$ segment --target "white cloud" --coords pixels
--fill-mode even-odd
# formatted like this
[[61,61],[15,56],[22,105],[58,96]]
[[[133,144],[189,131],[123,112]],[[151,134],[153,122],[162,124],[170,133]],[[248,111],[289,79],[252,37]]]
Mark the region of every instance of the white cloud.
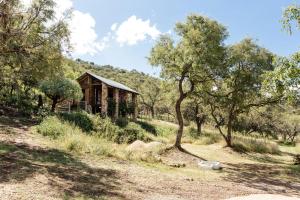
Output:
[[137,17],[133,15],[123,22],[118,26],[115,24],[112,25],[111,30],[115,32],[116,37],[116,41],[122,46],[125,44],[130,45],[134,45],[141,41],[143,41],[150,37],[152,39],[156,39],[161,33],[156,27],[155,25],[150,25],[150,20],[145,20],[138,18]]
[[118,25],[118,23],[114,23],[113,25],[112,23],[111,30],[114,31],[115,31]]
[[[93,55],[104,50],[108,45],[109,40],[107,35],[100,40],[95,30],[96,26],[96,22],[94,18],[89,13],[85,13],[75,9],[72,14],[72,18],[68,21],[70,32],[70,41],[73,48],[72,55],[76,56],[88,54]],[[73,8],[73,0],[54,0],[56,4],[55,11],[55,17],[57,21],[63,18],[65,12]],[[32,0],[22,0],[23,4],[28,7],[31,4]]]
[[72,19],[70,22],[71,38],[70,40],[72,45],[74,49],[74,54],[77,55],[89,54],[93,55],[101,51],[106,47],[107,47],[108,40],[107,36],[100,40],[99,39],[97,34],[95,30],[96,22],[94,18],[88,13],[83,13],[79,11],[75,10],[73,13]]

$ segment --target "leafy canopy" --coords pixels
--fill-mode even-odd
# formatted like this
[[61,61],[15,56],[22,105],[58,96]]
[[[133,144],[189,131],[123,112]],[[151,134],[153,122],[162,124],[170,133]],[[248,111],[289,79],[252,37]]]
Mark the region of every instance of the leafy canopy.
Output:
[[45,94],[45,95],[51,99],[57,99],[58,102],[71,99],[79,100],[81,99],[83,94],[82,93],[80,85],[75,81],[65,78],[55,78],[55,79],[44,81],[41,83],[40,88]]

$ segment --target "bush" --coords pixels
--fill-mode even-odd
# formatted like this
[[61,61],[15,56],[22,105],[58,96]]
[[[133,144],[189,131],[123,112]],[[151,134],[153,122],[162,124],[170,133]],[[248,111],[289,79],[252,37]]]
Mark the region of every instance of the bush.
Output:
[[119,144],[124,143],[131,143],[136,140],[149,141],[150,141],[150,138],[144,130],[137,124],[133,122],[128,123],[127,119],[126,122],[127,125],[125,125],[124,119],[121,118],[119,122],[119,126],[115,125],[110,119],[111,118],[102,118],[98,117],[94,119],[94,124],[96,129],[96,133],[102,137],[103,137],[111,141],[115,142]]
[[117,119],[115,123],[116,123],[116,125],[122,128],[126,127],[128,124],[129,123],[127,118],[123,117],[121,117]]
[[68,151],[76,153],[81,154],[87,153],[100,156],[111,156],[115,155],[115,150],[109,142],[100,138],[95,135],[87,135],[81,132],[79,132],[75,134],[71,133],[66,134],[58,139],[57,143],[64,149]]
[[129,123],[128,126],[123,129],[119,129],[113,141],[120,144],[121,143],[131,143],[135,141],[136,140],[140,140],[145,141],[147,142],[152,140],[146,135],[146,134],[137,124],[133,123]]
[[199,137],[197,130],[194,126],[190,125],[187,130],[189,135],[190,136],[195,139],[198,139]]
[[73,112],[69,113],[62,113],[59,115],[62,120],[67,121],[74,124],[83,130],[83,131],[88,132],[92,131],[94,129],[94,125],[92,120],[88,113],[84,112]]
[[273,142],[269,142],[265,140],[261,139],[252,138],[248,137],[233,137],[233,149],[239,152],[250,152],[263,153],[278,154],[280,153],[279,148],[277,144]]
[[114,148],[112,148],[112,144],[105,140],[94,134],[88,134],[90,135],[85,134],[82,130],[73,124],[66,121],[62,121],[61,119],[56,116],[52,116],[44,119],[42,123],[37,126],[37,132],[41,134],[49,137],[55,140],[55,145],[67,151],[81,154],[84,153],[90,153],[96,155],[101,155],[110,156],[114,155]]
[[41,124],[37,126],[37,131],[44,136],[47,136],[53,138],[51,139],[55,139],[62,135],[66,134],[67,133],[81,132],[77,127],[68,123],[66,123],[60,120],[58,117],[54,116],[52,116],[45,118],[41,123]]
[[95,128],[95,132],[102,137],[103,137],[109,140],[113,141],[116,134],[120,128],[113,123],[110,118],[101,118],[100,116],[96,116],[93,121]]

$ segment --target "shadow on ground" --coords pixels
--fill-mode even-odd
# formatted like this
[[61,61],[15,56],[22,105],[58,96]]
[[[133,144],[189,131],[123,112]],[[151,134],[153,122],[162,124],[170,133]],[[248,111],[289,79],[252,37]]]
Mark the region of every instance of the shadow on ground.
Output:
[[245,163],[235,164],[225,163],[229,167],[226,168],[228,175],[224,179],[231,182],[236,182],[234,183],[245,185],[249,187],[265,191],[269,193],[281,193],[279,194],[285,193],[288,195],[300,195],[300,173],[295,173],[286,166],[282,165],[254,164]]
[[[36,147],[32,147],[25,144],[10,142],[1,142],[0,144],[0,184],[5,182],[16,181],[20,182],[37,174],[45,174],[49,177],[51,186],[58,188],[62,193],[62,195],[67,195],[72,197],[76,196],[91,197],[99,197],[107,196],[117,198],[124,198],[118,192],[120,184],[118,181],[119,177],[117,171],[98,168],[93,168],[81,162],[69,154],[55,149],[44,149]],[[66,182],[68,186],[62,187],[55,180],[58,179],[63,181],[61,182]]]

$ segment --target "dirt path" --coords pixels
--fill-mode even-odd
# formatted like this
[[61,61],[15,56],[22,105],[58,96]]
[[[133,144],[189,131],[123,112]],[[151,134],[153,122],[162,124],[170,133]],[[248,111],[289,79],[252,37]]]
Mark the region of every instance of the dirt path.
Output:
[[102,159],[80,158],[62,151],[47,148],[29,132],[30,123],[26,123],[9,119],[0,120],[0,153],[0,199],[5,199],[9,200],[18,199],[74,199],[74,197],[97,199],[118,199],[173,200],[220,199],[225,199],[233,197],[254,194],[279,192],[287,194],[298,195],[300,189],[292,184],[284,189],[286,191],[280,190],[284,185],[278,183],[277,190],[267,189],[268,183],[262,187],[252,184],[248,181],[242,182],[237,182],[235,178],[242,180],[237,173],[232,179],[222,179],[202,180],[201,175],[193,177],[187,168],[185,173],[178,173],[172,168],[163,167],[163,170],[158,168],[121,160],[106,158]]

